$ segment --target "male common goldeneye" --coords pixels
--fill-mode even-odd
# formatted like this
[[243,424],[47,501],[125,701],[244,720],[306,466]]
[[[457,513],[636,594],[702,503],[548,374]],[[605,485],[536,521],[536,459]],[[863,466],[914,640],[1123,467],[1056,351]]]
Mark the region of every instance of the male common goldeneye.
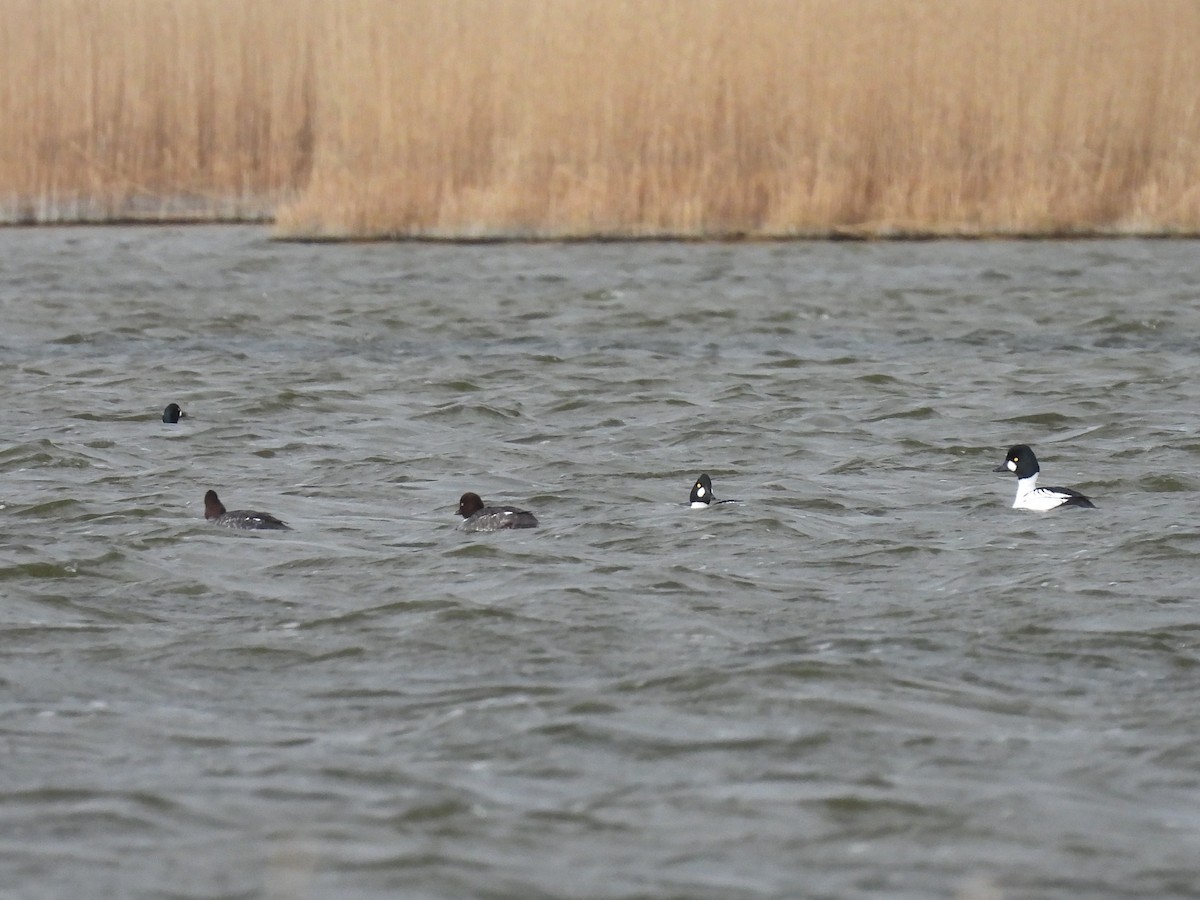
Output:
[[465,531],[492,531],[505,529],[538,527],[538,521],[532,513],[512,506],[486,506],[478,494],[467,492],[462,495],[456,512],[466,520],[460,527]]
[[185,418],[186,414],[177,403],[169,403],[163,411],[162,422],[169,424],[177,424],[181,418]]
[[208,490],[204,497],[206,519],[224,527],[249,530],[290,530],[289,526],[271,514],[248,510],[227,511],[214,490]]
[[1091,500],[1078,491],[1061,487],[1037,487],[1036,483],[1040,469],[1035,454],[1029,446],[1022,444],[1012,446],[1007,452],[1004,462],[992,471],[1014,473],[1018,479],[1017,490],[1013,508],[1043,511],[1068,506],[1088,508],[1096,508]]
[[701,474],[697,479],[692,488],[689,500],[691,508],[706,508],[710,505],[728,503],[735,503],[740,501],[731,499],[719,500],[713,496],[711,478],[706,474]]

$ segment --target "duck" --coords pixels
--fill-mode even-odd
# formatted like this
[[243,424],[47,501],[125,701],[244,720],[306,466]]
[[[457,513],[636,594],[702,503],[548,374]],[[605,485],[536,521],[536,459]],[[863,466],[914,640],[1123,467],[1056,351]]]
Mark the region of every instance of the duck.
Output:
[[718,500],[713,496],[712,483],[709,475],[705,473],[698,476],[692,487],[689,499],[690,507],[694,509],[707,508],[712,505],[741,502],[739,500],[729,499]]
[[1011,472],[1017,476],[1017,491],[1012,508],[1045,511],[1062,507],[1096,508],[1090,498],[1073,489],[1061,487],[1036,487],[1040,468],[1034,451],[1028,445],[1018,444],[1009,448],[1004,461],[992,471],[999,472]]
[[204,496],[206,520],[225,527],[246,530],[291,530],[287,524],[271,514],[249,510],[238,510],[228,511],[214,490],[208,490]]
[[466,492],[461,496],[456,513],[465,519],[460,528],[465,531],[494,531],[506,529],[538,527],[538,520],[531,512],[511,506],[487,506],[479,495],[473,492]]

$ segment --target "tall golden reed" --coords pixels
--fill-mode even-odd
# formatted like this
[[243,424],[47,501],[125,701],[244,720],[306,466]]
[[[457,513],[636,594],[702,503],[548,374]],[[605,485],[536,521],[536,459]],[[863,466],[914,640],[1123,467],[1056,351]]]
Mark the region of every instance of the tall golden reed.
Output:
[[119,214],[192,209],[219,217],[274,214],[278,234],[291,237],[545,237],[1200,233],[1200,3],[1185,0],[0,0],[6,27],[0,40],[0,121],[15,140],[0,149],[0,216],[15,203],[35,219],[108,208]]
[[307,180],[314,138],[312,116],[316,106],[312,46],[317,5],[299,0],[0,0],[0,219],[8,221],[50,221],[184,218],[269,218],[278,202]]

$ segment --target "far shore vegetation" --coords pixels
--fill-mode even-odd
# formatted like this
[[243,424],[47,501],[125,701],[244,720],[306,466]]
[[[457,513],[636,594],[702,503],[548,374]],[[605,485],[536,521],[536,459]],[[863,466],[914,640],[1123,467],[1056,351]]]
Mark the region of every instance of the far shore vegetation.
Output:
[[132,221],[269,221],[278,237],[307,240],[414,238],[451,240],[1141,235],[1200,236],[1200,3],[1183,0],[0,0],[0,224]]

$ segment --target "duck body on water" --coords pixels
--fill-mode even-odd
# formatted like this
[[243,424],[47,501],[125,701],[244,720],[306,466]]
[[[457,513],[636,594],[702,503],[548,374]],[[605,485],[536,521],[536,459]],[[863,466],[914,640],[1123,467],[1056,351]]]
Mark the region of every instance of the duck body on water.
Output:
[[699,476],[693,485],[689,499],[690,507],[694,509],[705,508],[715,505],[742,502],[735,499],[716,499],[713,494],[712,484],[710,476],[705,473]]
[[1018,482],[1013,508],[1040,511],[1046,511],[1062,507],[1095,508],[1094,503],[1087,497],[1074,489],[1061,487],[1036,487],[1040,468],[1033,450],[1027,445],[1019,444],[1010,447],[1003,462],[992,471],[999,472],[1011,472],[1017,476]]
[[206,520],[223,527],[245,530],[291,530],[287,524],[271,514],[252,510],[238,510],[228,511],[214,490],[208,490],[204,497]]
[[477,493],[467,492],[461,496],[456,514],[462,516],[465,520],[460,527],[465,531],[493,531],[509,529],[538,527],[538,520],[531,512],[511,506],[488,506]]

